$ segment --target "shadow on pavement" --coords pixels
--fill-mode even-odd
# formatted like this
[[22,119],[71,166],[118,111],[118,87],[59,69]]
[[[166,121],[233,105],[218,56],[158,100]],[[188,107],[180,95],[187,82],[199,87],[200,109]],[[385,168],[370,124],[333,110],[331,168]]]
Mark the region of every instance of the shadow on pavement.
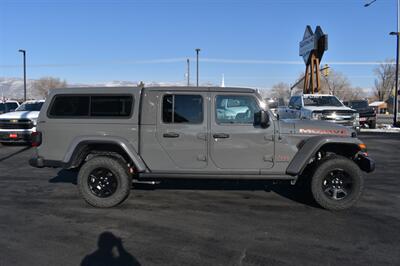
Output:
[[121,238],[116,237],[112,232],[103,232],[99,237],[97,245],[98,249],[92,253],[85,256],[81,263],[81,266],[137,266],[141,265],[134,256],[127,252],[123,246]]
[[27,147],[25,147],[19,150],[17,150],[17,151],[7,155],[0,158],[0,162],[4,161],[23,152],[32,148],[29,146]]
[[54,177],[49,180],[49,183],[70,183],[76,185],[77,185],[77,172],[73,170],[67,170],[63,169],[56,174],[58,175]]
[[[306,189],[291,185],[287,182],[283,181],[279,182],[261,180],[226,180],[196,179],[162,179],[164,180],[155,184],[145,183],[134,183],[133,186],[135,190],[158,190],[156,189],[165,190],[215,190],[248,191],[258,191],[273,192],[283,197],[299,203],[313,207],[320,208],[318,204],[313,199],[310,191]],[[57,175],[49,180],[50,183],[69,183],[77,185],[77,172],[73,170],[60,170]]]

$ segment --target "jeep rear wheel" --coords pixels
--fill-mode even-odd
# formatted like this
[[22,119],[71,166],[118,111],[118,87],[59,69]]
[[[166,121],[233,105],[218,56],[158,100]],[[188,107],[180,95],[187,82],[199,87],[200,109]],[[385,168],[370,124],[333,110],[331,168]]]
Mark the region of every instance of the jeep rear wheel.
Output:
[[127,198],[130,192],[132,180],[123,164],[116,159],[103,156],[98,156],[86,162],[81,168],[78,175],[78,185],[79,191],[83,198],[92,206],[106,208],[115,206],[119,204]]
[[311,191],[316,202],[325,209],[334,210],[343,210],[352,207],[360,197],[363,189],[363,180],[361,171],[355,163],[349,159],[341,156],[336,156],[326,159],[316,168],[311,181]]

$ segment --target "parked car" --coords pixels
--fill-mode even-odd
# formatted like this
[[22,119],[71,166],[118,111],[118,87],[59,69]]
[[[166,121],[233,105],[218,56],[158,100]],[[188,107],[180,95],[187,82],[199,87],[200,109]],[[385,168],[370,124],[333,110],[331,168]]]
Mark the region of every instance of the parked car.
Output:
[[324,94],[305,94],[303,95],[292,96],[289,101],[288,107],[278,109],[279,116],[283,119],[298,119],[321,120],[334,123],[359,130],[359,116],[356,110],[350,108],[344,105],[336,96]]
[[322,121],[302,120],[280,120],[269,111],[257,90],[243,88],[199,87],[147,87],[143,88],[120,87],[116,88],[74,88],[51,90],[37,121],[37,132],[33,133],[32,145],[36,147],[35,155],[29,162],[34,167],[60,167],[68,169],[79,168],[78,188],[83,198],[90,204],[97,207],[112,207],[124,201],[129,195],[133,180],[161,180],[165,178],[279,180],[285,180],[301,184],[309,184],[315,200],[324,208],[338,210],[349,208],[357,202],[363,189],[362,171],[369,172],[374,170],[374,161],[367,156],[365,144],[358,139],[353,129]]
[[0,114],[11,112],[12,112],[17,108],[19,107],[19,103],[17,101],[13,101],[10,100],[6,101],[0,101]]
[[376,128],[376,113],[374,108],[369,106],[368,101],[366,100],[351,100],[353,101],[344,102],[345,105],[355,110],[359,113],[359,116],[360,126],[363,126],[368,125],[368,128]]
[[22,104],[13,112],[6,113],[0,115],[0,143],[28,142],[32,141],[31,140],[31,134],[36,131],[37,118],[38,118],[40,110],[45,100],[39,100],[35,101],[27,101]]

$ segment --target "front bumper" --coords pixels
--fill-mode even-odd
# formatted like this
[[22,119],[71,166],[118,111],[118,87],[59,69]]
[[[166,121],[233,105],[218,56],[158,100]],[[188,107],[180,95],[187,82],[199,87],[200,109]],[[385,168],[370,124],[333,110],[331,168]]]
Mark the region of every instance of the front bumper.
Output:
[[9,130],[11,131],[0,131],[0,142],[14,143],[23,142],[31,142],[32,138],[31,139],[31,135],[33,131],[29,130],[25,131],[15,131]]
[[360,153],[355,159],[355,161],[360,168],[362,170],[368,173],[373,172],[375,169],[375,161],[369,157],[364,154],[362,154]]
[[360,123],[361,125],[369,123],[373,121],[376,121],[376,117],[374,116],[370,116],[372,117],[360,117]]

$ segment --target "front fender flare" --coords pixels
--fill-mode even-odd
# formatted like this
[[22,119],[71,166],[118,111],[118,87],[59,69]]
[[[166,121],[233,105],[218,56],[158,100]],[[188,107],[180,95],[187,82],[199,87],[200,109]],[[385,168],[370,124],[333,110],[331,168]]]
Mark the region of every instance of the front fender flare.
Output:
[[321,136],[316,136],[308,139],[305,142],[300,148],[294,157],[291,161],[286,169],[286,174],[294,176],[300,175],[306,167],[311,159],[318,151],[323,146],[327,144],[336,144],[341,145],[339,144],[353,145],[357,146],[362,143],[359,139],[350,137]]

